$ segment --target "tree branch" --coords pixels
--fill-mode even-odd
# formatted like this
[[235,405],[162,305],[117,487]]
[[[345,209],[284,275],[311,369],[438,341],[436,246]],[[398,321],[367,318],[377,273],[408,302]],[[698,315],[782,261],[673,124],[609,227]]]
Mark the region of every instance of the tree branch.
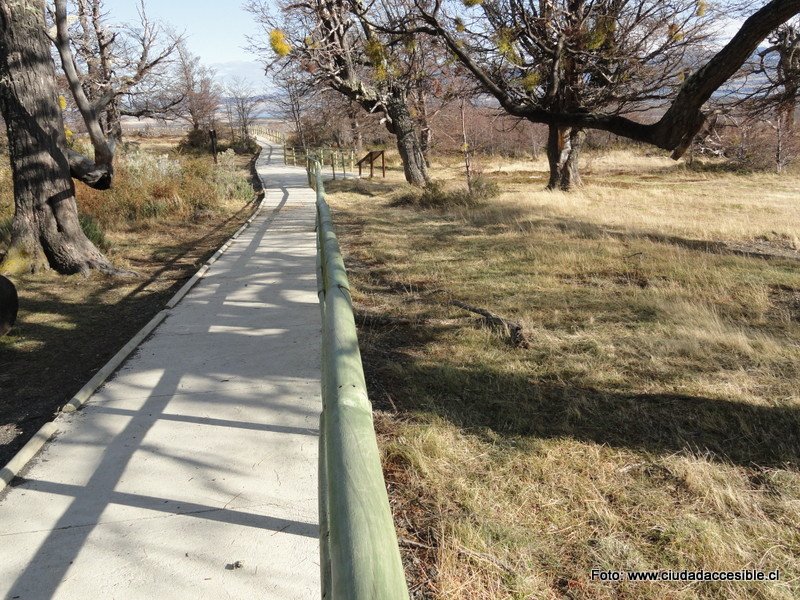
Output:
[[96,189],[105,189],[110,186],[113,170],[113,147],[104,136],[97,114],[87,96],[82,84],[70,43],[67,18],[67,0],[54,0],[56,29],[55,44],[59,54],[64,72],[74,99],[84,121],[92,144],[95,150],[95,162],[69,149],[68,156],[72,176]]
[[420,0],[415,0],[417,9],[424,24],[407,30],[427,33],[441,38],[459,60],[508,113],[538,123],[568,127],[590,128],[602,130],[634,140],[648,143],[673,152],[672,156],[677,159],[685,152],[694,136],[702,127],[706,117],[701,108],[711,97],[745,62],[757,49],[759,44],[773,30],[796,14],[800,13],[800,0],[773,0],[748,18],[733,39],[684,82],[670,106],[658,122],[650,124],[641,123],[617,114],[594,112],[561,112],[532,104],[531,100],[514,97],[505,82],[497,81],[489,71],[472,57],[466,46],[441,23],[438,14],[441,4],[436,0],[433,10],[425,10]]

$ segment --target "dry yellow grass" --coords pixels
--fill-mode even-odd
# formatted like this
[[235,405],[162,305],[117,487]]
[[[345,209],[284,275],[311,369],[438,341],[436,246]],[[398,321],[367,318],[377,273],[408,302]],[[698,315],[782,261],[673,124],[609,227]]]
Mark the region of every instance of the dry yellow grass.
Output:
[[[392,207],[400,182],[337,182],[329,195],[353,284],[365,365],[373,399],[392,499],[416,598],[796,598],[800,591],[800,256],[792,246],[799,222],[798,203],[788,200],[800,178],[688,170],[659,158],[619,155],[590,161],[586,187],[574,196],[542,191],[542,169],[484,164],[485,174],[501,183],[505,193],[479,207],[434,212]],[[590,580],[590,569],[781,569],[779,583],[610,583]],[[503,337],[481,326],[475,316],[448,305],[452,298],[483,307],[524,324],[530,343],[529,349],[512,348]],[[452,178],[455,171],[439,168],[438,175]]]
[[[527,217],[537,215],[548,218],[562,218],[631,231],[664,235],[682,235],[694,238],[735,241],[770,240],[788,242],[796,251],[800,249],[800,177],[767,173],[752,173],[738,176],[721,170],[712,164],[705,168],[687,168],[684,162],[676,162],[666,157],[651,157],[623,151],[615,151],[589,158],[583,172],[588,186],[573,193],[549,192],[542,189],[546,180],[546,163],[542,161],[501,162],[495,159],[483,162],[484,173],[508,185],[497,203],[503,210],[519,207]],[[447,177],[460,176],[458,167],[447,168]]]

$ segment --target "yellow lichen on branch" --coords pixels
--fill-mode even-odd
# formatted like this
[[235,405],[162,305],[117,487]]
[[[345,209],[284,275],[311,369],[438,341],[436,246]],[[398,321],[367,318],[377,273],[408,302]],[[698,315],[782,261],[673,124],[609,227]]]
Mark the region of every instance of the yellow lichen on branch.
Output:
[[270,45],[275,54],[280,57],[285,57],[289,55],[292,49],[286,38],[285,34],[281,30],[275,29],[270,32]]

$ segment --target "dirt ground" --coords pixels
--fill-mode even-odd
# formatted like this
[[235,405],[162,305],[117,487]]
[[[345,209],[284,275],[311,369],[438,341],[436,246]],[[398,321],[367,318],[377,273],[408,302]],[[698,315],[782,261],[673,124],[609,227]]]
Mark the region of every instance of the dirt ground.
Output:
[[137,278],[116,279],[97,274],[89,276],[61,276],[51,271],[14,278],[20,296],[20,310],[16,325],[8,335],[0,339],[0,466],[5,465],[42,425],[53,418],[64,404],[152,317],[199,267],[250,215],[258,198],[254,192],[251,202],[223,202],[216,212],[194,220],[170,217],[154,222],[136,223],[127,228],[105,232],[112,248],[108,254],[113,261],[137,272]]

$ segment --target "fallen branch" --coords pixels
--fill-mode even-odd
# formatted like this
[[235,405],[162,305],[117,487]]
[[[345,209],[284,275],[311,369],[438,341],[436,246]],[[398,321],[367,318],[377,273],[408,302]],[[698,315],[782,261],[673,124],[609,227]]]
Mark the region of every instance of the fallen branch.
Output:
[[433,550],[434,548],[432,546],[415,541],[404,537],[400,537],[399,542],[401,546],[410,547],[428,550]]
[[508,320],[488,310],[478,307],[456,300],[452,300],[448,304],[479,315],[483,318],[487,325],[491,327],[502,331],[504,335],[508,336],[513,346],[520,348],[529,348],[530,344],[523,331],[523,328],[521,324]]

